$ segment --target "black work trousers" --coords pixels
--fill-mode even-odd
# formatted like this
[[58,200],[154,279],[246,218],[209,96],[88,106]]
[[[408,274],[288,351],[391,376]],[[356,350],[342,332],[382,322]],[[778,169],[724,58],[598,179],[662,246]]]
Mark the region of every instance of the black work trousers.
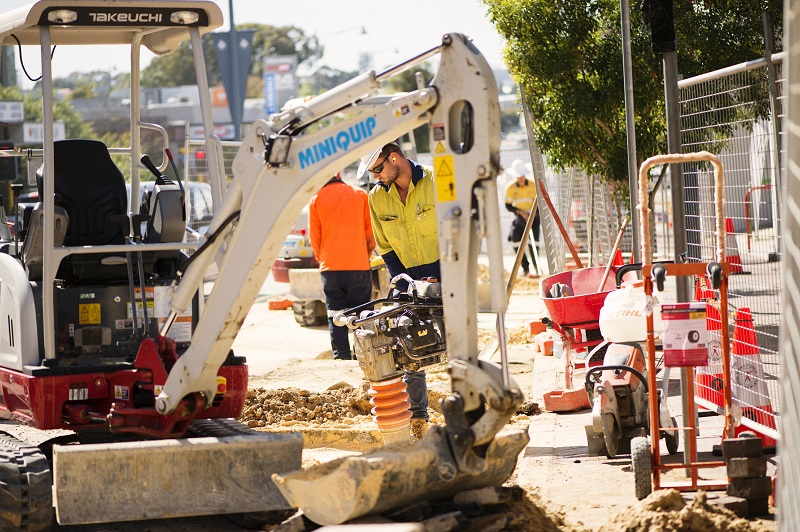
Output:
[[340,311],[356,307],[370,301],[372,291],[371,272],[367,270],[358,270],[336,271],[329,270],[321,272],[322,287],[325,294],[331,343],[334,359],[345,360],[353,359],[348,335],[349,329],[345,327],[334,326],[332,316]]

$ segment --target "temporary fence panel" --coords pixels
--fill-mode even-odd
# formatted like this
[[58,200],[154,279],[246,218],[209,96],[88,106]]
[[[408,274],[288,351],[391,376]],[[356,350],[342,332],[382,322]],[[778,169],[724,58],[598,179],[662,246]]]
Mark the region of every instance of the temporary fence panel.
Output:
[[[522,93],[523,110],[529,143],[529,152],[535,176],[542,181],[552,204],[552,211],[545,201],[537,179],[541,231],[540,238],[545,250],[549,273],[557,273],[576,266],[561,230],[556,222],[560,221],[579,257],[584,266],[605,264],[614,257],[609,257],[623,218],[627,215],[627,209],[614,201],[611,186],[600,179],[575,169],[558,170],[549,168],[534,139],[530,109],[524,104],[526,96]],[[628,224],[621,249],[630,251],[632,224]]]
[[[555,221],[557,216],[566,232],[584,267],[604,265],[613,260],[611,253],[614,243],[627,211],[618,202],[614,201],[610,185],[595,176],[591,176],[580,170],[572,169],[560,171],[549,168],[543,163],[545,177],[544,181],[547,194],[551,201],[555,212],[551,212],[547,204],[540,201],[542,235],[552,272],[558,272],[577,267],[564,237]],[[631,230],[630,223],[625,232],[621,246],[622,251],[630,252]]]
[[[778,355],[778,336],[781,319],[780,243],[780,151],[781,111],[771,109],[766,60],[756,60],[679,82],[682,148],[684,153],[706,150],[718,155],[724,165],[725,199],[726,256],[733,274],[729,280],[728,294],[731,313],[732,391],[734,400],[743,410],[742,426],[759,432],[767,438],[778,439],[777,418],[780,414],[780,389],[781,367]],[[687,243],[686,260],[704,262],[715,259],[715,241],[713,198],[713,170],[705,164],[683,164]],[[696,396],[698,404],[707,409],[720,412],[722,403],[718,385],[721,366],[712,349],[710,365],[698,369]],[[714,313],[715,294],[701,282],[694,293],[698,299],[709,299],[710,344],[718,346],[720,339],[718,312]],[[776,54],[778,104],[780,109],[783,93],[780,54]]]

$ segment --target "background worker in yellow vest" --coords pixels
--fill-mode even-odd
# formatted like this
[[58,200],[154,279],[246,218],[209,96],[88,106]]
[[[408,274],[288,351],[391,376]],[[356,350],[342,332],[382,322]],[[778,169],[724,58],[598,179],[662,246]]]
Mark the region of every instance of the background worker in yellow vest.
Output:
[[[515,252],[518,252],[528,217],[530,216],[536,194],[535,183],[526,177],[532,173],[521,159],[515,159],[510,167],[504,171],[515,179],[505,189],[505,205],[508,211],[514,213],[508,239],[513,244]],[[529,239],[526,251],[523,255],[521,263],[523,274],[527,277],[539,277],[538,265],[535,260],[537,256]],[[540,228],[539,212],[537,208],[532,227],[534,242],[538,243]]]
[[[390,143],[363,158],[358,171],[358,177],[368,170],[378,182],[378,186],[373,187],[369,195],[369,205],[373,231],[378,251],[383,258],[391,277],[404,273],[417,280],[429,277],[441,278],[439,262],[437,225],[433,175],[433,168],[418,164],[406,158],[398,144]],[[427,432],[428,414],[427,410],[428,402],[426,376],[424,371],[405,371],[403,379],[407,386],[412,415],[412,433],[418,440]],[[407,289],[407,283],[397,283],[401,290]]]

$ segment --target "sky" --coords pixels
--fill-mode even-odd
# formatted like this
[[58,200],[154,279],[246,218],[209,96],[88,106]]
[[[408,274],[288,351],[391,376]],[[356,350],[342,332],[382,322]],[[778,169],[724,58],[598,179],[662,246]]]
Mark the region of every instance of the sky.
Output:
[[[316,34],[325,49],[325,56],[320,63],[342,70],[357,71],[361,53],[368,52],[373,55],[373,68],[379,69],[400,62],[441,43],[441,35],[450,32],[459,32],[468,35],[493,67],[502,67],[502,40],[486,16],[487,9],[480,0],[403,0],[399,1],[373,0],[233,0],[233,16],[236,24],[251,22],[280,26],[291,25],[301,28],[307,34]],[[53,68],[55,77],[62,77],[76,71],[106,70],[115,73],[129,71],[129,57],[126,47],[109,47],[100,54],[87,55],[84,48],[62,46],[56,51]],[[25,47],[22,55],[28,72],[35,77],[40,73],[39,56],[35,48]],[[222,10],[225,20],[222,30],[228,30],[230,18],[229,0],[214,0]],[[0,9],[4,11],[27,4],[30,0],[1,0]],[[148,63],[152,56],[142,58],[143,65]],[[18,77],[21,83],[24,79],[24,74],[20,71]],[[26,88],[33,84],[22,84]]]

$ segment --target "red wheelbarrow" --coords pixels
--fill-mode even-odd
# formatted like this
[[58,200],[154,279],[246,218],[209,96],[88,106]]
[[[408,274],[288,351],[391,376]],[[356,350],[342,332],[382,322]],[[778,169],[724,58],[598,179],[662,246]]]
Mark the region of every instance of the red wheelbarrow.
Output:
[[[588,396],[583,388],[573,390],[574,351],[588,349],[602,343],[603,339],[600,333],[599,319],[600,311],[608,294],[616,289],[616,274],[618,267],[614,266],[601,266],[566,271],[545,277],[540,283],[540,296],[548,311],[549,319],[544,317],[543,322],[562,337],[565,366],[565,388],[544,395],[545,409],[551,411],[571,411],[590,407]],[[587,360],[587,365],[593,362],[602,363],[603,353],[599,352],[591,356],[599,360]],[[623,280],[636,279],[636,272],[624,273]]]

